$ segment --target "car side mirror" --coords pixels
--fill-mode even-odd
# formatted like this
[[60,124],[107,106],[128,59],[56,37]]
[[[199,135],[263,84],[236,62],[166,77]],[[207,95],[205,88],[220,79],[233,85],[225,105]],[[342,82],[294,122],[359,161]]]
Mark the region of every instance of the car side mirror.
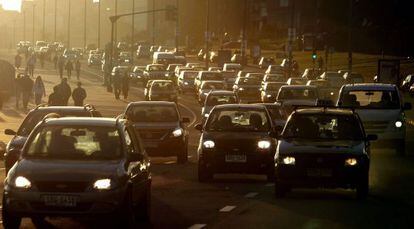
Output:
[[16,131],[9,129],[5,129],[4,133],[6,134],[4,135],[12,135],[13,136],[17,134]]
[[139,153],[129,153],[128,156],[128,160],[131,162],[142,161],[144,158],[143,154]]
[[182,123],[189,123],[190,121],[191,120],[187,117],[183,117],[185,118],[182,118]]
[[412,104],[410,103],[404,103],[403,110],[411,110],[412,108]]
[[197,123],[199,124],[196,124],[194,128],[197,130],[199,130],[201,133],[203,129],[203,127],[201,123]]
[[376,135],[367,135],[366,138],[367,141],[374,141],[378,140],[378,136]]

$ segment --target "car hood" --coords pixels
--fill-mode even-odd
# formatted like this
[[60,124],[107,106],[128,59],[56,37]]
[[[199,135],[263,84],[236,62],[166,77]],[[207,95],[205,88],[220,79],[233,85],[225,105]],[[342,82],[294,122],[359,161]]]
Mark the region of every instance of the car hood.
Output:
[[328,140],[320,141],[311,139],[309,140],[289,140],[283,139],[279,141],[277,153],[278,151],[280,154],[303,153],[324,153],[339,154],[343,153],[354,154],[360,154],[364,151],[365,145],[363,141],[341,140]]
[[354,110],[356,111],[363,122],[372,121],[396,121],[400,119],[402,115],[401,114],[401,110],[399,109],[358,109]]
[[12,148],[19,149],[23,148],[24,145],[28,138],[29,137],[23,136],[14,136],[10,141],[8,145],[9,150],[10,149]]
[[133,125],[136,130],[155,129],[173,129],[179,127],[179,123],[177,122],[137,122],[133,124]]
[[228,140],[236,140],[238,145],[239,144],[241,143],[245,140],[249,140],[270,139],[269,134],[269,132],[204,132],[202,137],[206,140],[219,140],[225,142]]
[[36,181],[92,181],[98,179],[119,177],[123,175],[125,170],[122,161],[86,161],[64,160],[55,160],[33,159],[21,159],[14,169],[14,175],[23,176]]

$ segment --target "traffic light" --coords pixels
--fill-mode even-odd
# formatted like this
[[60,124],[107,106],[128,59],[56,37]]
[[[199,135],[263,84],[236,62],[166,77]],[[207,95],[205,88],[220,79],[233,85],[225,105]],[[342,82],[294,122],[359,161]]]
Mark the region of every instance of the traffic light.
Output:
[[169,21],[176,21],[177,19],[177,8],[175,6],[171,5],[167,5],[166,8],[166,20]]
[[316,60],[317,58],[317,53],[314,51],[312,54],[312,60]]

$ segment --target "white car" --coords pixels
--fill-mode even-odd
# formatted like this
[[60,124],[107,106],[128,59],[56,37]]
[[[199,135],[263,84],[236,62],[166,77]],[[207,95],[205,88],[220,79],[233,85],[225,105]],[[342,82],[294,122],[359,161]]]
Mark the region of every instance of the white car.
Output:
[[378,134],[378,139],[384,143],[391,143],[391,147],[395,148],[399,154],[404,154],[405,152],[406,125],[405,110],[411,110],[411,103],[403,103],[401,95],[396,85],[388,84],[382,84],[368,83],[366,84],[356,84],[344,85],[341,89],[337,105],[341,107],[353,108],[359,115],[362,121],[367,134]]

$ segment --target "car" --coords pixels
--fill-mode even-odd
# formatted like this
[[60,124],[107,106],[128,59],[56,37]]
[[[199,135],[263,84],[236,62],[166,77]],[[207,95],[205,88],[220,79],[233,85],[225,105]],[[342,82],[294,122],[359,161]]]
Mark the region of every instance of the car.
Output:
[[151,56],[150,48],[149,46],[141,45],[140,45],[137,50],[136,54],[138,58],[150,58]]
[[409,91],[410,87],[414,84],[414,79],[413,75],[410,74],[409,76],[408,74],[401,84],[401,90],[405,92]]
[[144,73],[146,66],[134,66],[132,69],[131,73],[130,74],[130,78],[137,82],[140,81],[138,82],[143,82],[144,74]]
[[288,79],[287,82],[288,85],[305,85],[307,83],[307,79],[304,78],[292,77]]
[[232,90],[235,80],[236,82],[237,76],[237,72],[233,71],[221,71],[222,75],[224,79],[224,81],[226,85],[226,89],[228,90]]
[[195,79],[194,83],[196,92],[198,91],[203,81],[211,80],[218,81],[224,81],[222,73],[218,72],[200,71],[199,72],[196,78]]
[[203,49],[200,49],[197,55],[197,59],[200,61],[203,61],[205,53]]
[[237,77],[244,77],[249,73],[257,73],[255,71],[249,70],[241,70],[237,73]]
[[69,60],[73,62],[74,61],[79,58],[78,53],[74,50],[69,49],[65,49],[64,54],[63,52],[63,57],[67,60]]
[[283,74],[265,74],[262,81],[262,85],[266,83],[277,82],[282,82],[286,84],[286,80]]
[[203,81],[199,88],[198,92],[197,90],[197,95],[199,104],[204,104],[204,102],[206,98],[209,93],[215,90],[223,90],[225,89],[225,85],[223,81],[219,81],[207,80],[205,81]]
[[241,70],[242,70],[242,68],[241,64],[235,63],[225,63],[223,66],[222,72],[223,71],[232,71],[237,72]]
[[111,216],[117,226],[128,227],[128,223],[135,218],[144,221],[148,221],[150,214],[151,185],[150,162],[136,132],[126,120],[107,118],[79,118],[51,116],[43,119],[35,128],[28,138],[24,146],[19,160],[8,173],[4,183],[2,214],[3,227],[8,228],[19,228],[21,221],[23,217],[31,217],[34,222],[38,222],[49,216],[62,216],[66,217],[84,215],[97,216],[106,214]]
[[194,80],[198,73],[197,71],[188,71],[186,70],[181,72],[177,80],[177,82],[178,88],[181,93],[190,92],[194,92],[195,89]]
[[166,71],[166,67],[162,64],[150,64],[146,66],[144,73],[144,83],[146,84],[148,80],[154,80],[159,79],[161,80],[166,79],[170,79],[165,75],[169,72]]
[[131,52],[125,51],[119,53],[119,58],[118,56],[119,61],[117,62],[124,64],[132,64],[132,57]]
[[263,84],[262,83],[261,94],[261,101],[264,103],[269,103],[276,102],[276,98],[279,91],[282,86],[286,85],[286,83],[282,82],[268,82]]
[[221,72],[221,69],[223,68],[217,67],[210,67],[209,66],[208,71],[212,71]]
[[7,129],[4,131],[6,135],[14,136],[7,145],[4,156],[5,169],[7,174],[8,172],[19,158],[22,149],[30,134],[37,124],[47,115],[52,113],[60,115],[62,117],[102,117],[101,113],[97,110],[91,105],[85,105],[84,107],[76,106],[49,106],[45,104],[42,104],[28,112],[26,116],[17,131],[11,129]]
[[101,65],[102,63],[101,59],[101,55],[99,54],[90,54],[87,61],[88,65],[88,66]]
[[263,80],[265,74],[263,73],[248,73],[243,77],[249,78],[253,78],[258,80],[261,81]]
[[235,54],[231,57],[231,62],[237,64],[242,64],[243,58],[241,54],[237,53]]
[[353,72],[351,73],[347,72],[343,74],[343,78],[345,79],[346,83],[352,84],[359,83],[364,83],[364,78],[361,74]]
[[207,119],[209,115],[211,110],[216,106],[218,105],[229,104],[238,104],[239,100],[237,96],[233,91],[219,90],[216,90],[209,92],[205,100],[204,105],[202,108],[201,115],[203,122]]
[[397,86],[392,84],[370,83],[366,83],[364,84],[350,84],[344,85],[341,89],[337,103],[337,106],[341,107],[354,109],[361,119],[365,129],[368,134],[378,134],[379,143],[385,147],[390,147],[396,150],[398,154],[403,155],[405,154],[406,133],[407,123],[404,112],[411,109],[411,103],[404,103],[402,95],[401,95]]
[[266,69],[271,65],[275,64],[275,62],[273,58],[271,57],[261,57],[260,62],[259,60],[259,64],[258,64],[261,69]]
[[304,78],[308,80],[315,80],[319,75],[319,70],[311,68],[306,68],[304,71],[303,75],[302,73],[302,78]]
[[265,107],[261,105],[245,104],[228,104],[215,106],[211,112],[205,124],[198,124],[194,127],[202,132],[197,152],[198,156],[198,179],[201,183],[210,181],[214,178],[214,174],[223,173],[236,173],[259,174],[266,175],[269,181],[274,180],[274,166],[273,162],[276,146],[276,142],[275,138],[277,135],[274,129],[273,123],[268,112]]
[[118,50],[123,51],[128,51],[129,47],[130,49],[130,44],[129,44],[126,42],[118,42],[117,47]]
[[340,73],[336,72],[329,72],[329,71],[321,74],[317,79],[327,80],[328,81],[331,88],[336,88],[339,92],[339,90],[343,85],[347,83],[345,79]]
[[200,63],[199,63],[190,62],[189,64],[188,62],[185,66],[185,67],[192,68],[199,67],[203,67],[204,65]]
[[111,76],[114,77],[118,75],[119,76],[124,76],[126,74],[128,76],[130,75],[129,70],[130,72],[130,67],[128,66],[117,66],[112,69]]
[[[166,76],[173,80],[176,81],[175,72],[175,71],[178,67],[182,67],[184,65],[180,64],[169,64],[166,69],[166,71],[169,73],[167,73],[166,72]],[[167,76],[167,74],[168,74],[168,76]]]
[[169,80],[153,80],[151,83],[149,88],[147,97],[148,101],[169,101],[177,103],[178,101],[178,95],[173,81]]
[[265,74],[275,74],[284,75],[284,69],[279,65],[274,65],[272,64],[268,66],[265,72]]
[[144,143],[144,147],[147,153],[151,156],[161,156],[165,157],[172,156],[177,156],[177,163],[185,163],[188,159],[188,148],[189,134],[184,123],[188,123],[190,120],[185,117],[182,118],[179,112],[177,104],[172,102],[158,101],[141,101],[129,103],[124,113],[125,117],[131,122],[135,129],[139,134]]
[[318,99],[325,100],[325,101],[329,100],[333,102],[334,104],[337,100],[337,96],[338,94],[336,90],[336,89],[330,87],[329,82],[325,80],[319,80],[321,79],[317,80],[309,80],[306,85],[309,86],[316,86],[318,89],[318,95],[319,95]]
[[347,109],[320,107],[314,108],[299,108],[292,113],[279,139],[274,159],[275,175],[275,196],[281,198],[292,189],[297,188],[335,188],[356,189],[357,196],[362,199],[367,197],[369,190],[370,142],[378,137],[374,135],[366,135],[361,121],[357,113],[352,110]]
[[233,91],[236,93],[240,100],[240,103],[256,103],[261,102],[261,81],[254,78],[239,77],[235,82],[233,87]]
[[76,53],[77,57],[82,59],[83,57],[84,52],[83,48],[77,47],[73,48],[72,47],[72,51],[74,51]]
[[286,85],[281,87],[279,91],[277,96],[276,101],[282,103],[289,113],[297,106],[316,106],[318,101],[319,95],[318,88],[315,86],[290,85],[289,85]]
[[171,64],[175,63],[176,59],[175,55],[173,53],[169,52],[154,52],[153,57],[153,64],[162,64],[166,66],[169,66],[167,65]]
[[262,103],[258,104],[261,105],[265,106],[274,124],[276,133],[280,134],[285,126],[285,125],[290,114],[289,112],[288,114],[285,108],[281,103],[276,102],[274,103]]
[[176,67],[174,74],[177,79],[180,75],[182,71],[197,71],[198,74],[198,71],[193,69],[194,68],[182,66],[177,66],[179,67]]

